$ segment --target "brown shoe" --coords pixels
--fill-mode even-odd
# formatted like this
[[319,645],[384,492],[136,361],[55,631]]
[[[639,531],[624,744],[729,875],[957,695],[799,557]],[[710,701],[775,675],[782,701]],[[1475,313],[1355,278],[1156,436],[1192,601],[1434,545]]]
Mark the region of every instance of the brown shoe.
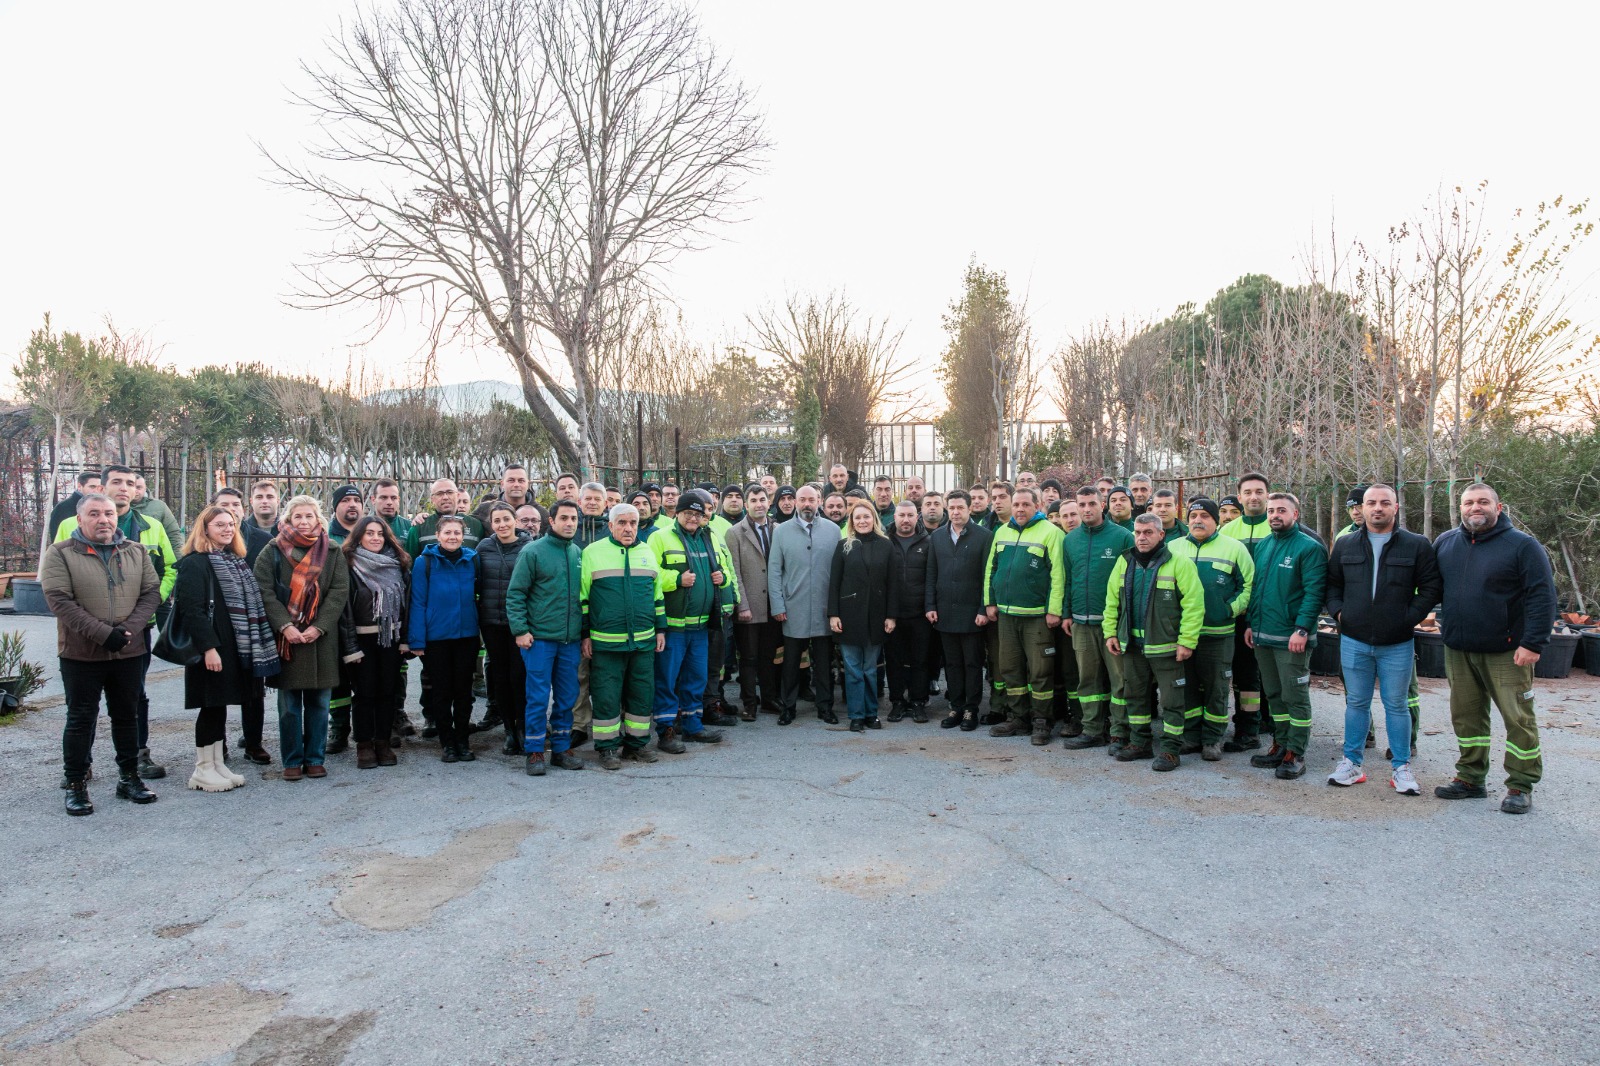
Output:
[[378,765],[374,742],[357,742],[357,769],[369,769],[374,768]]
[[739,716],[742,721],[747,722],[756,722],[758,715],[757,708],[745,707],[740,710]]
[[993,737],[1007,737],[1030,736],[1032,732],[1031,724],[1015,719],[1009,719],[991,727],[988,734]]
[[294,767],[285,767],[282,772],[282,779],[285,781],[297,781],[301,779],[303,775],[303,768],[296,766]]
[[373,746],[377,766],[396,766],[398,761],[390,741],[375,741]]
[[306,777],[311,778],[323,778],[327,776],[327,772],[324,766],[320,765],[310,765],[306,766],[304,772]]

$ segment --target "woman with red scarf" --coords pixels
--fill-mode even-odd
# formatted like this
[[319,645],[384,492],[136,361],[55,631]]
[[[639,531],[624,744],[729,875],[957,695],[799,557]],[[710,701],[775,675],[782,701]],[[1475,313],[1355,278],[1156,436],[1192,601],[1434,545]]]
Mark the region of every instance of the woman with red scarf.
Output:
[[327,523],[316,500],[303,494],[290,500],[273,542],[261,550],[254,567],[270,625],[276,637],[282,669],[269,683],[278,687],[280,751],[285,781],[326,777],[324,769],[331,689],[339,683],[338,623],[348,597],[348,568],[342,553],[331,549],[326,533]]

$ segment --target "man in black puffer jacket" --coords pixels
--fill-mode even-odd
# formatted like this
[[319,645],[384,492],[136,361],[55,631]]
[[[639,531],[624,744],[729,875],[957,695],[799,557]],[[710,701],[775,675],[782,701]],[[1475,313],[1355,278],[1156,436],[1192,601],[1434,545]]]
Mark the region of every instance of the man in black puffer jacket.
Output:
[[1507,734],[1504,764],[1508,791],[1500,810],[1519,815],[1531,810],[1531,792],[1542,776],[1542,756],[1532,697],[1533,668],[1549,642],[1556,611],[1556,598],[1549,558],[1540,543],[1513,527],[1494,488],[1480,483],[1465,488],[1460,501],[1461,525],[1438,537],[1435,548],[1443,582],[1441,625],[1451,697],[1452,722],[1461,750],[1453,782],[1435,788],[1435,795],[1445,799],[1484,798],[1489,763],[1491,699],[1505,721]]
[[888,537],[894,548],[895,576],[900,607],[894,632],[887,639],[886,666],[889,696],[891,701],[890,722],[898,722],[909,712],[915,722],[927,723],[927,704],[929,697],[928,649],[932,636],[932,625],[925,616],[927,570],[930,551],[929,533],[922,525],[918,506],[908,499],[897,504]]

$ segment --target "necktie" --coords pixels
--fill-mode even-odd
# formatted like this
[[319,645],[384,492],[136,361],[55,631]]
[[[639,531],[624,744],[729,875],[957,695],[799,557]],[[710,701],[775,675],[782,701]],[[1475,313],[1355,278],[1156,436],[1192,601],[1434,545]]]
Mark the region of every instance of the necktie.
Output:
[[769,548],[766,525],[763,523],[756,527],[758,535],[758,541],[765,559],[769,554]]

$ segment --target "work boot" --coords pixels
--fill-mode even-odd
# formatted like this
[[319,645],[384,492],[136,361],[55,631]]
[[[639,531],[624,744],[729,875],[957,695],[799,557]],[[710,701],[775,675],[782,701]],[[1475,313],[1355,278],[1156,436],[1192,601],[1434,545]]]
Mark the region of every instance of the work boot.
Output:
[[351,733],[351,722],[347,711],[334,714],[330,724],[330,730],[325,752],[330,755],[343,753],[348,750]]
[[87,779],[68,782],[66,786],[65,807],[66,813],[72,816],[85,816],[94,813],[94,808],[87,791]]
[[485,711],[484,716],[481,720],[470,725],[469,732],[474,734],[489,731],[503,726],[503,722],[499,715],[492,707]]
[[357,742],[357,769],[365,769],[376,768],[378,764],[375,746],[373,742]]
[[698,732],[682,734],[683,738],[686,742],[706,744],[717,744],[723,740],[723,734],[717,730],[704,728]]
[[438,728],[433,722],[425,719],[424,726],[420,734],[422,739],[434,739],[438,737]]
[[1122,747],[1115,756],[1116,761],[1129,762],[1152,757],[1152,748],[1148,745],[1135,744],[1130,742]]
[[977,708],[971,708],[963,711],[960,726],[961,731],[966,732],[971,732],[976,730],[980,723],[980,715]]
[[1180,756],[1174,753],[1162,752],[1156,756],[1152,762],[1152,770],[1159,772],[1168,772],[1180,767]]
[[568,770],[581,770],[585,768],[583,761],[573,751],[565,751],[552,754],[549,761],[555,767]]
[[397,757],[389,740],[385,739],[374,741],[374,754],[377,765],[381,767],[395,766],[398,762]]
[[669,727],[662,732],[657,742],[657,750],[671,754],[682,754],[687,750],[683,740],[678,736],[677,729]]
[[139,774],[135,772],[122,772],[116,791],[117,796],[137,804],[147,804],[156,802],[158,796],[146,787]]
[[405,711],[401,708],[396,714],[395,735],[402,737],[411,737],[417,735],[416,727]]
[[1049,744],[1052,734],[1050,720],[1046,718],[1034,718],[1032,725],[1032,731],[1030,737],[1031,744],[1035,746],[1044,746]]
[[1254,734],[1249,734],[1242,736],[1236,735],[1223,743],[1222,751],[1230,753],[1236,753],[1258,749],[1262,745],[1259,736]]
[[1509,789],[1500,806],[1502,812],[1510,814],[1525,814],[1530,812],[1532,806],[1530,793],[1514,789]]
[[1222,750],[1220,746],[1216,744],[1207,744],[1202,747],[1201,752],[1202,759],[1205,761],[1220,761],[1222,757]]
[[838,724],[839,720],[836,712],[830,708],[828,711],[819,711],[817,715],[818,719],[827,724],[832,725]]
[[1023,720],[1019,719],[1007,719],[999,724],[992,726],[989,731],[990,737],[1014,737],[1031,735],[1031,725]]
[[1193,740],[1185,739],[1180,749],[1179,755],[1196,754],[1202,750],[1202,746],[1198,740]]
[[622,752],[622,759],[636,761],[649,764],[659,762],[659,756],[655,752],[644,746],[644,748],[625,748]]
[[1487,798],[1486,786],[1480,784],[1476,785],[1470,784],[1459,779],[1453,779],[1448,785],[1435,786],[1434,793],[1436,797],[1448,800],[1456,800],[1470,798]]
[[[61,780],[60,787],[63,791],[71,788],[72,784],[71,780],[64,774]],[[85,772],[83,779],[85,783],[93,778],[92,768]]]
[[[138,757],[137,774],[139,778],[151,780],[164,778],[166,774],[165,768],[152,762],[148,746],[138,749]],[[153,799],[136,802],[152,802],[154,797],[151,793]]]
[[1097,733],[1080,733],[1079,735],[1066,738],[1063,742],[1063,748],[1071,750],[1085,749],[1098,746],[1105,746],[1108,742],[1104,735]]
[[1275,768],[1280,765],[1288,753],[1286,749],[1274,743],[1268,751],[1262,754],[1252,756],[1250,760],[1251,765],[1258,768]]
[[599,763],[602,768],[608,770],[621,770],[621,757],[616,748],[608,748],[598,751]]
[[741,708],[739,715],[740,720],[747,723],[756,722],[758,718],[759,711],[757,706],[746,706]]
[[701,719],[702,723],[707,726],[728,727],[738,726],[739,719],[737,716],[726,713],[726,705],[719,701],[715,701],[703,709]]
[[929,720],[927,712],[927,707],[925,703],[913,703],[910,708],[913,722],[919,724],[926,724]]
[[525,772],[527,776],[546,776],[546,765],[543,753],[536,752],[528,754],[525,761]]
[[1007,716],[1004,712],[991,709],[984,715],[983,724],[992,726],[1003,723],[1007,720]]
[[887,719],[891,723],[896,723],[902,721],[906,714],[906,705],[899,701],[894,701]]
[[1275,776],[1280,779],[1291,780],[1303,776],[1306,771],[1306,764],[1304,758],[1292,752],[1287,752],[1275,771]]
[[521,740],[508,731],[508,734],[503,749],[503,754],[510,756],[515,756],[523,754],[523,744]]
[[1128,744],[1127,738],[1121,738],[1113,736],[1107,740],[1107,749],[1106,753],[1108,757],[1116,758]]

